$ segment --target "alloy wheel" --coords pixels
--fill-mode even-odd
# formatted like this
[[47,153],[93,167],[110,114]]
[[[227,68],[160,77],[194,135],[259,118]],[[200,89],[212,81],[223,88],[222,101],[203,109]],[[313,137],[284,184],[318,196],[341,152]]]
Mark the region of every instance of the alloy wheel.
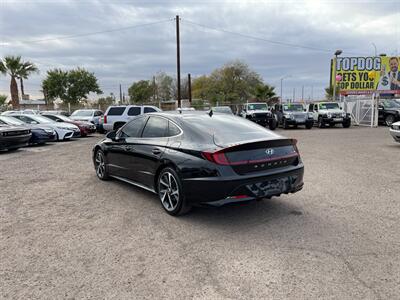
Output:
[[171,212],[175,210],[179,203],[179,186],[176,179],[173,174],[167,171],[167,172],[163,173],[160,178],[159,181],[159,196],[162,204],[166,210]]
[[104,178],[106,169],[105,168],[105,162],[104,157],[102,153],[103,152],[98,151],[96,155],[95,161],[96,173],[99,178],[102,179]]

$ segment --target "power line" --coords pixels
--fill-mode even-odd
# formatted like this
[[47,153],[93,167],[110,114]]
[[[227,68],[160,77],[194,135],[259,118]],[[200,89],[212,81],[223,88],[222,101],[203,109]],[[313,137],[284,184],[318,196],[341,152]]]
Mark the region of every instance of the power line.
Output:
[[[174,20],[174,18],[169,18],[171,19],[162,20],[154,22],[135,25],[123,27],[116,28],[100,31],[77,34],[45,39],[23,41],[19,41],[20,43],[29,44],[39,43],[43,42],[59,40],[71,39],[76,38],[94,35],[113,32],[122,31],[136,28],[154,25],[168,22]],[[9,43],[14,43],[17,41],[11,41],[2,43],[4,45],[5,45]]]
[[[310,50],[324,52],[329,53],[333,53],[334,50],[330,49],[316,47],[298,44],[290,43],[279,41],[267,39],[237,32],[235,32],[231,31],[202,24],[201,24],[184,19],[182,19],[182,23],[183,22],[200,27],[208,29],[225,33],[233,35],[239,36],[250,39],[257,40],[269,43],[288,47],[305,49]],[[345,51],[349,54],[350,52]]]

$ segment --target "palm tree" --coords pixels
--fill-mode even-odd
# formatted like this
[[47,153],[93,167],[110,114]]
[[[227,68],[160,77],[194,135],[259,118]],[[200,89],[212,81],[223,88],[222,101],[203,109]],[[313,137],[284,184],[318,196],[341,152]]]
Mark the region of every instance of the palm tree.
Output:
[[19,72],[18,71],[19,80],[20,78],[20,83],[21,95],[23,96],[25,95],[24,90],[23,79],[28,79],[29,75],[30,75],[33,73],[34,73],[38,72],[38,68],[32,63],[28,61],[25,62],[24,61]]
[[276,88],[267,84],[261,84],[256,87],[255,95],[257,99],[264,101],[262,102],[267,102],[272,98],[276,96],[274,89]]
[[19,108],[19,98],[17,81],[15,80],[20,79],[21,81],[21,90],[23,95],[23,83],[21,78],[27,79],[30,74],[37,71],[37,67],[30,62],[24,62],[21,60],[21,56],[6,56],[0,62],[0,72],[5,75],[8,74],[11,78],[10,87],[11,101],[13,108]]

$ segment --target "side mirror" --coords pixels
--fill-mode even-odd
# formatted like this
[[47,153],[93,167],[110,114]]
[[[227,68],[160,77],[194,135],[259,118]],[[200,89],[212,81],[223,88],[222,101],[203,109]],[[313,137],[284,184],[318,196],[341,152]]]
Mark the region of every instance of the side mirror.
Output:
[[308,110],[304,109],[304,113],[305,112]]
[[340,107],[340,110],[343,110],[343,107]]
[[108,138],[114,141],[116,140],[116,131],[111,131],[106,134],[106,138]]

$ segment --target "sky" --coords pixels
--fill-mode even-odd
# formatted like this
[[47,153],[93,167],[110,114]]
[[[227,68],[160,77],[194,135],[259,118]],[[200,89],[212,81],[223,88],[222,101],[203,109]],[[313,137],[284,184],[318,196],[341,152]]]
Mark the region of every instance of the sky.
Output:
[[[275,86],[277,94],[281,92],[280,84],[283,77],[283,98],[301,99],[303,89],[305,99],[321,99],[329,82],[330,61],[336,49],[343,49],[343,56],[374,56],[376,47],[377,54],[400,55],[400,0],[358,1],[354,0],[256,1],[237,0],[197,1],[187,1],[80,0],[0,0],[0,57],[7,55],[21,55],[23,59],[35,62],[41,73],[32,75],[25,83],[25,92],[35,99],[43,97],[40,86],[47,70],[55,68],[68,69],[82,67],[94,72],[105,95],[119,94],[119,83],[125,93],[132,82],[144,79],[151,79],[154,74],[163,71],[176,77],[176,45],[175,16],[180,15],[181,45],[181,77],[191,72],[192,78],[209,73],[232,60],[241,60],[261,75],[265,82]],[[0,74],[0,94],[9,94],[9,78]]]

